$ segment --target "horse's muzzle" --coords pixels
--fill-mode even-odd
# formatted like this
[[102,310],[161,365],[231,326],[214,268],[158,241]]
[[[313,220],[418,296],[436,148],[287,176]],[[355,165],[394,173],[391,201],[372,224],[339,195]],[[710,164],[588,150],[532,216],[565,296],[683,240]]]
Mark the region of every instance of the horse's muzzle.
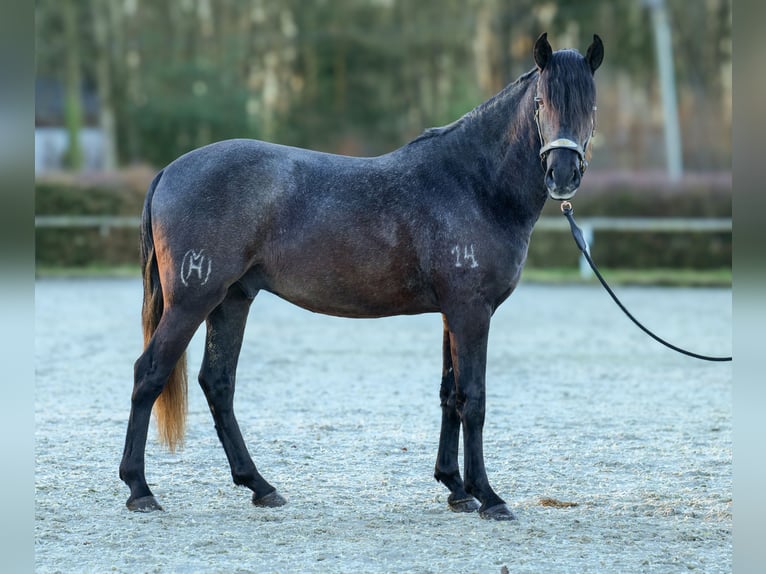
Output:
[[556,165],[551,165],[547,168],[545,178],[545,184],[549,195],[552,199],[559,200],[566,200],[572,198],[575,194],[581,182],[581,173],[578,165],[567,162],[557,162]]
[[544,181],[550,197],[557,200],[567,200],[575,195],[587,167],[584,149],[574,141],[566,138],[559,138],[541,148],[540,155],[545,173]]

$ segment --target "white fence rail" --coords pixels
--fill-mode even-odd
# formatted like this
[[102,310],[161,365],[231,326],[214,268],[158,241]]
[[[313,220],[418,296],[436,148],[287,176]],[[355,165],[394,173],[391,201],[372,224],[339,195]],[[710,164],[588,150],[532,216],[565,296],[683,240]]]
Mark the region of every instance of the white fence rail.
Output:
[[[672,218],[644,217],[585,217],[577,221],[587,242],[593,246],[596,231],[685,233],[694,232],[732,232],[732,222],[730,218]],[[112,228],[138,228],[140,224],[140,216],[47,216],[41,215],[35,217],[35,226],[39,228],[99,228],[102,235],[107,235]],[[564,217],[545,216],[539,219],[535,227],[535,231],[569,231],[569,224]],[[586,260],[581,256],[579,266],[582,277],[589,277],[592,273]]]
[[132,228],[137,230],[140,224],[141,218],[137,216],[129,216],[79,215],[75,216],[71,215],[58,215],[54,216],[46,215],[35,216],[35,228],[98,228],[103,236],[106,236],[112,228]]
[[[732,223],[730,218],[686,218],[642,217],[585,217],[578,220],[578,225],[582,228],[588,227],[596,231],[606,231],[663,232],[726,232],[732,230]],[[534,229],[545,230],[569,230],[568,221],[563,217],[548,216],[540,218]]]
[[[596,231],[683,233],[698,232],[732,232],[732,222],[730,218],[671,218],[649,217],[586,217],[578,220],[578,224],[588,245],[593,246]],[[534,230],[559,231],[570,231],[569,222],[563,217],[546,216],[539,219]],[[585,278],[591,277],[593,273],[585,257],[580,255],[579,268],[581,276]]]

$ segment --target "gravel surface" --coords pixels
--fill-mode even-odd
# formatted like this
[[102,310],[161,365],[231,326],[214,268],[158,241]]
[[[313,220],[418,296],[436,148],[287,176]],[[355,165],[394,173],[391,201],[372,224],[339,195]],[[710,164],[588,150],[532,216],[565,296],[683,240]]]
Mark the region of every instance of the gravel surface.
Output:
[[[489,479],[519,519],[512,523],[497,523],[447,510],[447,490],[432,478],[438,440],[442,326],[439,314],[358,321],[314,315],[266,294],[260,294],[253,305],[241,359],[235,404],[243,433],[260,471],[289,501],[282,509],[253,508],[248,490],[234,486],[201,391],[191,377],[187,441],[184,450],[172,455],[159,447],[152,429],[147,447],[147,477],[165,513],[130,513],[124,505],[129,492],[117,476],[130,404],[132,366],[141,349],[139,279],[38,280],[36,287],[36,440],[35,563],[37,572],[499,572],[520,573],[561,572],[730,572],[732,557],[732,364],[695,361],[663,349],[628,322],[598,286],[522,286],[495,314],[490,336],[485,451]],[[731,290],[720,289],[622,288],[617,290],[638,317],[673,342],[701,353],[729,354],[731,347]],[[189,373],[197,372],[202,357],[203,329],[190,344]]]

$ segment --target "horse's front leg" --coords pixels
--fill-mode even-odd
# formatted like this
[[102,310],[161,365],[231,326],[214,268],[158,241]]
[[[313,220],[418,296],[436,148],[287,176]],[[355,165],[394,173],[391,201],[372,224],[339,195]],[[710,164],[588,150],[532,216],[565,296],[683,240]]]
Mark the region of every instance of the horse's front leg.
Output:
[[502,520],[511,520],[515,518],[505,503],[490,486],[485,467],[483,449],[483,429],[485,417],[486,390],[485,385],[487,346],[491,310],[478,305],[477,308],[463,309],[446,316],[451,348],[451,355],[456,385],[456,408],[462,424],[464,449],[464,484],[466,492],[478,499],[481,504],[479,511],[481,517]]
[[458,462],[459,436],[461,424],[460,416],[456,406],[456,387],[451,352],[451,348],[449,332],[445,317],[444,322],[443,355],[443,364],[440,394],[442,414],[440,438],[434,476],[436,480],[444,484],[450,491],[448,502],[450,509],[457,512],[473,512],[479,508],[478,502],[466,492],[462,478],[460,474]]

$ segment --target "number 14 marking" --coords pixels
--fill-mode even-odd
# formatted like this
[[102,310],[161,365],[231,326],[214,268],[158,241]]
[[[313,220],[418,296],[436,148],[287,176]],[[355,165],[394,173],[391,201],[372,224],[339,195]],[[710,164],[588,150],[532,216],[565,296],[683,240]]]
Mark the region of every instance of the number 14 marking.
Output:
[[451,254],[455,255],[456,258],[455,267],[463,267],[464,264],[469,266],[471,268],[477,268],[479,265],[475,257],[474,250],[474,244],[463,245],[461,251],[461,246],[455,245],[451,250]]

